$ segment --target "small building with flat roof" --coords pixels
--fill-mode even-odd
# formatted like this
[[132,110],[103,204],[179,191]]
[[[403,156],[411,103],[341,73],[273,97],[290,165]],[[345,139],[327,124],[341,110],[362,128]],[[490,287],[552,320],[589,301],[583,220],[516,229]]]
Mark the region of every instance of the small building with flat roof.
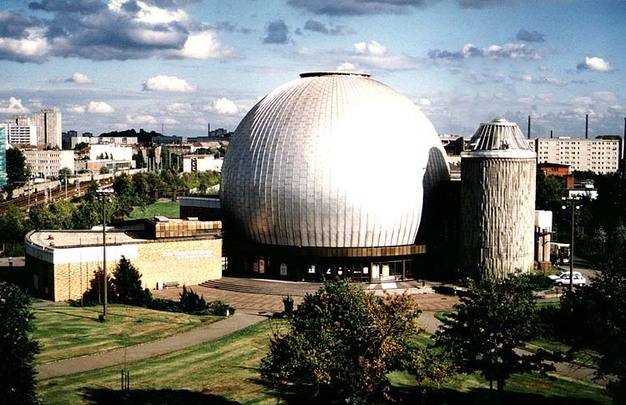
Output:
[[[207,280],[221,279],[222,273],[222,245],[221,222],[177,219],[157,217],[149,220],[129,221],[114,227],[106,228],[106,260],[107,272],[111,275],[122,256],[128,259],[142,275],[141,279],[143,288],[155,289],[164,285],[195,285]],[[43,230],[29,232],[25,238],[26,268],[33,273],[33,289],[36,296],[54,301],[63,301],[81,298],[84,292],[90,288],[90,282],[103,263],[103,233],[101,228],[90,230]]]

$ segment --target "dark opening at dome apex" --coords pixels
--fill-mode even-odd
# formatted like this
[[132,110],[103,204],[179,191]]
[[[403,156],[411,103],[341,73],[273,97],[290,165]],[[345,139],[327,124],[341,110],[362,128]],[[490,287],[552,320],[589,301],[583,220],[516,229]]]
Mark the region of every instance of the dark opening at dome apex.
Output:
[[313,77],[330,76],[335,75],[352,76],[356,76],[371,77],[371,74],[367,73],[359,72],[335,71],[320,71],[318,72],[309,72],[301,73],[300,76],[302,78]]

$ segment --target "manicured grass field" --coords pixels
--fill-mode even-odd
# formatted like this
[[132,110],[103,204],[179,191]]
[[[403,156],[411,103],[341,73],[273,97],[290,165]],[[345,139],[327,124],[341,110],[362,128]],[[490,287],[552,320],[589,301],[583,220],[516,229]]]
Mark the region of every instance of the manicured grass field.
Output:
[[[130,375],[130,392],[120,393],[122,365],[77,375],[41,381],[38,385],[38,390],[45,404],[113,403],[136,404],[156,403],[161,404],[198,404],[202,403],[221,404],[270,404],[285,403],[276,392],[262,383],[258,370],[259,361],[265,355],[272,331],[279,327],[284,327],[282,321],[270,320],[217,340],[181,351],[124,366]],[[553,380],[533,374],[516,376],[509,381],[506,388],[506,403],[610,403],[604,387],[557,376]],[[428,387],[427,392],[428,403],[484,403],[490,401],[487,382],[477,376],[457,376],[439,387]],[[408,403],[417,403],[415,380],[411,375],[395,373],[390,376],[394,386],[407,393]]]
[[179,218],[179,209],[180,209],[178,201],[166,201],[160,202],[160,201],[153,204],[147,206],[143,208],[138,207],[133,210],[129,216],[130,219],[134,219],[151,218],[155,216],[164,216],[170,218]]
[[[250,404],[276,404],[276,395],[260,383],[257,368],[260,360],[266,351],[272,329],[277,324],[267,321],[212,342],[162,356],[141,361],[127,366],[130,377],[130,391],[121,403],[193,404],[198,403],[225,404],[227,400]],[[40,381],[37,388],[45,404],[109,403],[115,390],[120,391],[120,366],[66,377]]]
[[55,306],[33,306],[35,317],[35,329],[34,336],[41,344],[42,350],[36,359],[38,363],[43,363],[101,352],[143,343],[173,335],[212,322],[222,318],[211,316],[195,316],[179,313],[173,313],[150,310],[145,308],[114,305],[107,306],[107,322],[102,323],[98,322],[98,315],[102,313],[102,307],[74,307],[53,305]]

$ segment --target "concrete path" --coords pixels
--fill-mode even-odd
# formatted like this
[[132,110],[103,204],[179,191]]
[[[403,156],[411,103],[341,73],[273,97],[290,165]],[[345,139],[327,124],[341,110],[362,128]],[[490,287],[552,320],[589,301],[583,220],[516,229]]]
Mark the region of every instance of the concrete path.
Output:
[[84,372],[107,367],[128,362],[128,363],[165,354],[211,341],[265,320],[268,316],[253,313],[236,311],[234,315],[214,323],[159,340],[126,348],[118,349],[89,356],[84,356],[37,366],[37,379],[42,380]]

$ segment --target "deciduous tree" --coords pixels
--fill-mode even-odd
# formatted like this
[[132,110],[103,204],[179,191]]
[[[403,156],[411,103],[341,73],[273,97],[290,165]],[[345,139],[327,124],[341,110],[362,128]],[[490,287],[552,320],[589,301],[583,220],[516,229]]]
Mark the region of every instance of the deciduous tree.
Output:
[[626,273],[621,269],[614,271],[608,269],[592,279],[592,283],[585,285],[565,294],[561,300],[562,336],[577,349],[589,348],[597,351],[601,356],[597,372],[599,376],[612,375],[618,378],[607,386],[616,403],[626,403]]
[[451,357],[458,371],[465,373],[479,372],[491,383],[496,380],[498,392],[503,392],[506,380],[512,375],[519,373],[528,373],[535,370],[544,373],[555,368],[544,361],[558,359],[543,350],[533,354],[518,350],[538,334],[535,301],[529,282],[523,277],[515,277],[504,281],[484,280],[478,285],[470,281],[469,293],[461,298],[461,302],[455,306],[456,311],[448,316],[435,336],[436,345],[444,349]]
[[313,396],[319,403],[337,401],[352,403],[374,403],[389,394],[388,373],[408,363],[403,361],[415,354],[415,350],[408,345],[408,338],[421,332],[417,321],[421,312],[411,296],[405,295],[378,297],[344,281],[327,282],[316,294],[307,296],[289,319],[289,329],[285,334],[277,331],[271,339],[269,353],[262,359],[261,370],[262,378],[274,385],[294,388],[300,395]]

